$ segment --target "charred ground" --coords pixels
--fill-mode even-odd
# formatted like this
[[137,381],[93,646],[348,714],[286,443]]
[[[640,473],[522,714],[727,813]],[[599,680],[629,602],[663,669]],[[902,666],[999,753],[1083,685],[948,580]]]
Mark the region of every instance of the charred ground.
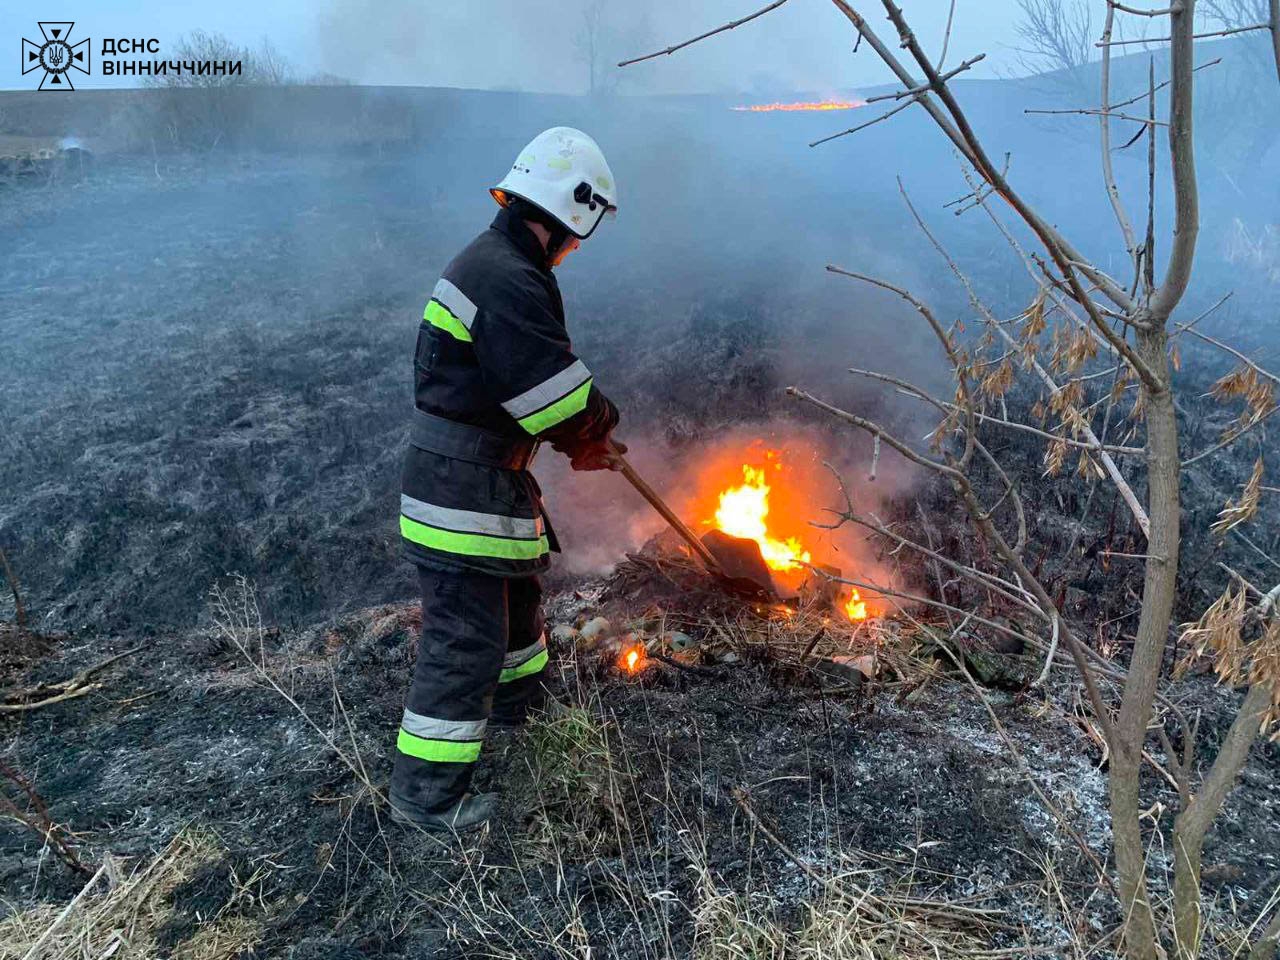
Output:
[[[554,620],[565,625],[603,611],[621,629],[667,616],[698,643],[692,670],[654,664],[639,680],[617,672],[612,658],[563,638],[560,685],[581,711],[520,735],[494,738],[481,777],[504,783],[508,817],[483,848],[462,863],[417,837],[388,833],[373,787],[382,786],[412,655],[418,613],[393,532],[409,354],[423,293],[457,246],[481,227],[490,213],[470,166],[431,140],[443,130],[467,159],[510,154],[529,127],[582,108],[525,99],[437,105],[391,147],[370,139],[342,150],[103,153],[89,178],[0,185],[0,540],[26,589],[36,634],[6,646],[1,684],[10,690],[56,680],[142,644],[87,697],[4,719],[5,761],[25,771],[85,860],[112,854],[145,863],[182,839],[183,866],[155,900],[156,953],[176,956],[474,956],[485,941],[515,955],[561,956],[564,943],[615,956],[711,955],[736,924],[758,945],[779,929],[799,937],[816,916],[805,904],[821,889],[783,847],[824,876],[853,869],[857,883],[1001,910],[1004,929],[960,925],[984,945],[1054,944],[1110,930],[1107,908],[1064,917],[1052,897],[1054,882],[1082,892],[1096,882],[1090,865],[1045,811],[994,733],[980,700],[930,649],[929,632],[903,621],[876,638],[897,665],[865,683],[841,685],[799,663],[794,637],[779,629],[763,642],[731,606],[714,619],[653,579],[638,589],[563,568],[552,579]],[[884,202],[892,170],[863,159],[865,183],[833,211],[821,184],[837,164],[795,178],[796,209],[721,208],[685,170],[635,170],[636,196],[672,195],[714,228],[714,244],[674,237],[645,218],[616,254],[585,256],[564,278],[577,344],[657,463],[691,459],[729,427],[796,417],[780,391],[788,381],[914,426],[916,414],[852,384],[839,372],[863,351],[929,377],[929,355],[911,333],[912,320],[878,298],[851,297],[820,271],[827,259],[869,259],[922,280],[958,316],[954,292]],[[1138,575],[1102,551],[1142,552],[1122,506],[1100,496],[1082,522],[1084,487],[1069,476],[1039,485],[1043,449],[1032,437],[992,434],[992,450],[1039,498],[1032,503],[1036,557],[1067,613],[1113,620],[1093,641],[1122,663]],[[985,694],[1068,821],[1104,857],[1105,761],[1073,711],[1069,676],[1047,694],[1026,695],[1038,663],[1010,654],[987,670]],[[1208,853],[1227,926],[1278,868],[1275,744],[1258,747]],[[37,922],[26,910],[66,902],[85,879],[56,861],[37,835],[7,823],[0,833],[0,884],[12,926]],[[888,497],[892,519],[981,564],[981,552],[943,489],[905,483]],[[1199,530],[1244,483],[1262,439],[1188,470],[1187,530]],[[614,527],[576,527],[571,503],[591,489],[587,510],[617,518],[638,508],[614,489],[571,485],[552,472],[552,505],[571,547],[611,528],[620,536],[613,559],[639,545]],[[1193,617],[1221,587],[1220,546],[1209,537],[1187,540],[1180,615]],[[266,626],[216,624],[208,593],[234,573],[254,582]],[[707,146],[725,122],[720,105],[660,105],[670,142]],[[1221,319],[1266,343],[1272,287],[1252,286]],[[1201,399],[1182,411],[1188,445],[1210,442],[1234,414]],[[776,144],[754,160],[726,151],[736,197],[759,196]],[[1218,731],[1231,695],[1195,678],[1180,694]],[[1227,368],[1207,353],[1186,349],[1183,375],[1193,397]],[[902,582],[961,607],[975,599],[905,568]],[[951,236],[970,265],[992,257],[964,221]],[[840,634],[819,653],[864,652],[871,634]],[[1280,530],[1264,514],[1249,535],[1273,557]],[[864,454],[846,434],[826,432],[833,451]],[[974,271],[988,291],[1010,278],[994,268]],[[1233,269],[1206,257],[1210,287]],[[949,162],[941,152],[921,161],[926,174]],[[1152,803],[1170,793],[1149,770]]]

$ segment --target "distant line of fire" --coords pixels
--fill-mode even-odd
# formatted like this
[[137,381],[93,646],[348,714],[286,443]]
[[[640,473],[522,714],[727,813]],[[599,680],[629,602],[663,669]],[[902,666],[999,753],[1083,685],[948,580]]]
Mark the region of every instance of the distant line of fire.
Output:
[[736,106],[729,108],[735,111],[745,112],[806,111],[826,111],[854,109],[865,105],[865,101],[858,99],[848,101],[834,100],[804,102],[778,103]]

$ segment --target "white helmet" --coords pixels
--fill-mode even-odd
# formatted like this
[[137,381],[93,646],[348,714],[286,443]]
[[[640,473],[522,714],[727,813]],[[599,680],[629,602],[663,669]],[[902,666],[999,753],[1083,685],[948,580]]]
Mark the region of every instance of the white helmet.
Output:
[[554,127],[539,134],[520,153],[508,174],[490,192],[504,207],[509,196],[518,197],[536,206],[557,220],[572,234],[581,240],[589,237],[606,213],[615,216],[617,207],[617,189],[610,169],[601,150],[594,140],[581,131],[567,127]]

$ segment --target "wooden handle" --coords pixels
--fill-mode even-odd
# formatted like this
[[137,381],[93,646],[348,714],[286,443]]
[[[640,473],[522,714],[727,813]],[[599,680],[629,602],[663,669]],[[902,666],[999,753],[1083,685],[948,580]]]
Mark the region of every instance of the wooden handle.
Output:
[[621,453],[615,447],[611,455],[616,461],[618,469],[647,502],[660,514],[712,572],[719,572],[719,566],[712,554],[697,536],[638,474]]

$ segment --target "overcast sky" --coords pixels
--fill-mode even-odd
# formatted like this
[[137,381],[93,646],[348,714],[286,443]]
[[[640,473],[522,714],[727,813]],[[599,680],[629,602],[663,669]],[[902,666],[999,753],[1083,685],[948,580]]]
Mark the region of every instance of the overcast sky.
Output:
[[[71,40],[93,38],[93,76],[72,75],[77,87],[121,86],[121,79],[102,76],[99,65],[102,37],[159,38],[162,57],[182,34],[197,28],[220,32],[240,44],[255,45],[267,36],[303,76],[326,72],[368,84],[401,84],[582,92],[589,76],[579,46],[584,8],[599,3],[603,12],[601,64],[672,44],[759,9],[763,0],[446,0],[228,0],[202,4],[157,0],[102,0],[51,7],[46,0],[6,0],[0,7],[0,35],[13,53],[0,73],[0,88],[23,89],[38,84],[38,71],[23,77],[18,68],[19,37],[40,41],[37,20],[58,17],[76,21]],[[790,0],[785,5],[755,21],[666,58],[622,70],[623,89],[669,92],[744,92],[793,89],[835,93],[886,82],[889,78],[868,49],[851,56],[855,33],[829,0]],[[974,74],[989,76],[1017,72],[1014,36],[1017,0],[958,0],[949,63],[985,51],[989,57]],[[899,0],[929,50],[940,49],[949,0]],[[877,1],[865,0],[860,9],[886,35],[892,32]]]

